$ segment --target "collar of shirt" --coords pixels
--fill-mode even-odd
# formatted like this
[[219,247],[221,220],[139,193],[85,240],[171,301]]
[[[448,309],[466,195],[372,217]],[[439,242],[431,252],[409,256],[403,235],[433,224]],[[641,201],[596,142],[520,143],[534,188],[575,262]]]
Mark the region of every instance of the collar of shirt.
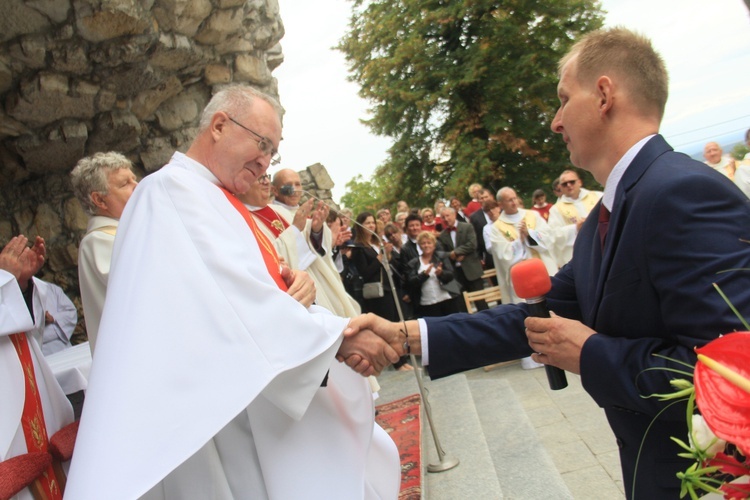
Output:
[[602,203],[611,212],[614,205],[614,200],[617,187],[622,177],[634,158],[642,148],[655,134],[653,134],[643,138],[631,147],[616,164],[606,180]]
[[520,208],[515,214],[509,214],[502,212],[500,218],[504,221],[512,224],[516,224],[522,220],[524,215]]
[[199,162],[191,158],[180,152],[175,152],[173,155],[173,162],[197,174],[215,184],[221,187],[221,183],[217,177],[206,167]]
[[274,198],[273,203],[279,205],[293,213],[299,208],[299,205],[295,206],[291,206],[284,203]]

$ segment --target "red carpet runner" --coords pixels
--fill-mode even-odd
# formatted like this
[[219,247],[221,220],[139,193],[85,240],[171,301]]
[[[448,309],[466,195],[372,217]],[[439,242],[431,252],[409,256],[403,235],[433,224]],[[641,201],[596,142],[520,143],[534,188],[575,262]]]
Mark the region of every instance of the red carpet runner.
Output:
[[376,407],[378,411],[376,418],[377,423],[389,434],[397,446],[400,456],[402,476],[399,500],[419,500],[421,496],[421,435],[420,398],[417,393],[402,399],[381,405]]

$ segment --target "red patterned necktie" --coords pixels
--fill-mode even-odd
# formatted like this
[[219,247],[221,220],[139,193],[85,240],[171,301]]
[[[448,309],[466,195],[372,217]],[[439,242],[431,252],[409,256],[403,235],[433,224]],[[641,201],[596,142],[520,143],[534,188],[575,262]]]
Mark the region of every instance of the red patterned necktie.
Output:
[[602,250],[604,249],[604,245],[606,237],[608,231],[608,227],[610,218],[610,211],[601,203],[600,210],[598,222],[598,229],[601,246]]

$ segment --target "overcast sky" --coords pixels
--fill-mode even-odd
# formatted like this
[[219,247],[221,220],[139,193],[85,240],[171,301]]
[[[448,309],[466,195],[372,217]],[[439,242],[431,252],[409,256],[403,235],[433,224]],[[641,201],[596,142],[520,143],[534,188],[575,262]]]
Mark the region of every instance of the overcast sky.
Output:
[[[667,64],[670,76],[670,95],[661,131],[676,150],[694,154],[710,139],[726,145],[741,140],[750,125],[750,17],[743,0],[603,0],[603,8],[608,12],[605,23],[609,26],[620,25],[639,31],[650,37]],[[281,167],[299,170],[318,162],[326,167],[336,185],[333,192],[336,201],[344,194],[346,183],[360,173],[367,180],[385,158],[391,142],[389,138],[375,136],[359,120],[367,117],[368,103],[357,96],[358,86],[346,79],[348,74],[342,52],[331,50],[347,30],[351,3],[345,0],[279,0],[281,15],[287,33],[281,41],[285,60],[273,73],[278,80],[281,101],[286,110],[284,121],[284,139],[280,148],[282,159]]]

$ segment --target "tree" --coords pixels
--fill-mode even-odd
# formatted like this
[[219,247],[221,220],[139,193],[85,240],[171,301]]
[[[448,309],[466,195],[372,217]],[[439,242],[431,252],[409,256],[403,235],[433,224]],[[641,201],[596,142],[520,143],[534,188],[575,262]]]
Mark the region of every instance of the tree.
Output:
[[548,187],[555,176],[570,165],[564,143],[548,128],[558,105],[556,94],[558,60],[582,33],[601,27],[602,15],[598,2],[591,0],[354,0],[349,31],[336,47],[346,55],[352,80],[360,84],[360,95],[371,102],[372,118],[364,122],[376,133],[394,138],[388,157],[373,176],[385,190],[376,193],[384,204],[403,198],[415,204],[430,203],[438,197],[456,195],[465,199],[467,186],[474,181],[496,188],[508,184],[525,196],[540,186]]

